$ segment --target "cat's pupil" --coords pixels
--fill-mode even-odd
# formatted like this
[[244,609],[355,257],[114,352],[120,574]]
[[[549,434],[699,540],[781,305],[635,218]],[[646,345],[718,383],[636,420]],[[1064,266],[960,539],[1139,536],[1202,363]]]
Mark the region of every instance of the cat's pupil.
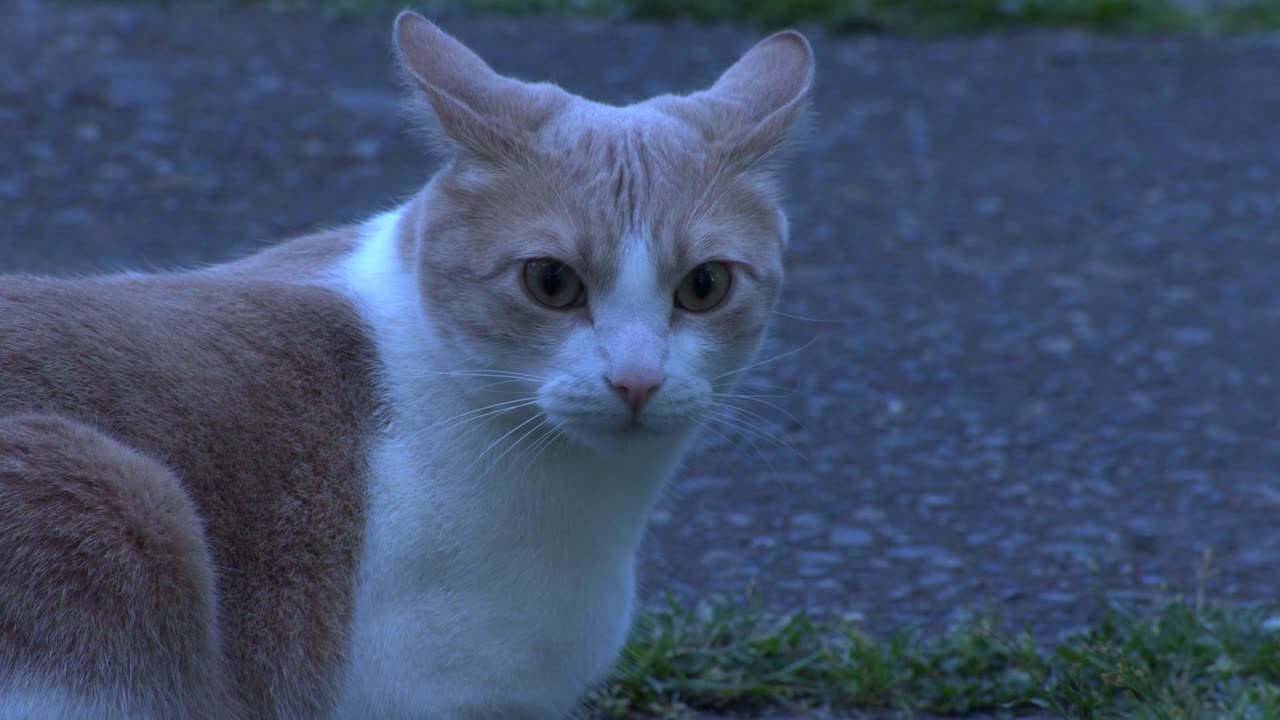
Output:
[[563,278],[562,267],[546,263],[543,266],[542,281],[543,291],[550,297],[556,297],[559,293],[563,286]]
[[715,280],[714,273],[704,266],[696,269],[692,278],[692,288],[695,294],[698,299],[705,299],[710,293]]

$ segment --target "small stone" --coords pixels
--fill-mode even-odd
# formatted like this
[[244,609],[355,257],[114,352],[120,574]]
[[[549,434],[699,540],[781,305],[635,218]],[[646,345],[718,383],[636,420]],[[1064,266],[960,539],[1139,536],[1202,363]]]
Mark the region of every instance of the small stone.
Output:
[[1047,337],[1040,340],[1038,344],[1039,349],[1044,353],[1056,356],[1065,356],[1070,355],[1074,351],[1075,343],[1071,338],[1061,337]]
[[828,539],[831,545],[837,547],[865,547],[871,545],[873,541],[873,535],[868,531],[858,528],[846,526],[837,526],[831,532]]
[[59,224],[68,225],[85,225],[93,222],[93,217],[87,212],[83,210],[75,208],[65,208],[54,213],[54,221]]
[[121,182],[130,179],[134,174],[133,170],[130,166],[119,163],[108,162],[101,165],[98,169],[98,173],[99,177],[105,180],[116,182]]
[[816,513],[802,512],[792,516],[790,520],[790,535],[792,539],[802,539],[814,537],[820,534],[825,524],[823,518]]
[[1270,616],[1261,623],[1261,630],[1268,632],[1280,632],[1280,616]]
[[664,527],[670,524],[672,517],[670,512],[663,510],[656,510],[651,513],[649,521],[651,525],[658,527]]
[[1001,602],[1011,602],[1022,599],[1027,595],[1024,589],[1015,587],[1006,589],[1000,593],[999,598]]
[[302,145],[302,150],[303,154],[309,157],[321,157],[326,151],[326,146],[324,142],[315,138],[311,138],[304,141]]
[[97,125],[90,123],[84,123],[76,127],[75,132],[76,138],[82,141],[92,143],[101,140],[101,132]]
[[727,514],[725,520],[730,525],[741,528],[749,527],[753,524],[753,520],[751,516],[745,513],[737,512]]
[[1214,338],[1213,332],[1209,329],[1197,327],[1185,327],[1177,329],[1173,333],[1173,337],[1178,343],[1186,345],[1204,345],[1212,342]]
[[362,139],[354,142],[351,146],[349,151],[352,157],[362,160],[370,160],[375,158],[381,154],[382,150],[381,143],[375,139]]
[[952,505],[954,501],[951,496],[936,494],[925,494],[920,497],[920,503],[928,507],[943,507]]
[[0,179],[0,198],[5,199],[17,199],[22,197],[25,192],[25,187],[22,181],[18,179]]
[[1076,602],[1076,595],[1071,593],[1052,591],[1040,592],[1038,598],[1042,603],[1050,605],[1064,605]]
[[284,86],[285,82],[280,76],[272,75],[260,75],[253,80],[254,89],[259,92],[266,93],[274,93],[280,90]]
[[700,561],[703,566],[713,568],[719,568],[738,564],[738,558],[736,554],[730,551],[722,550],[711,550],[704,553],[700,556]]
[[127,109],[171,104],[173,97],[173,92],[170,86],[162,82],[140,77],[131,73],[126,75],[118,75],[110,80],[104,93],[107,102],[113,109]]
[[1280,488],[1272,487],[1266,484],[1262,484],[1258,486],[1258,492],[1264,500],[1272,504],[1280,505]]
[[816,565],[801,565],[795,572],[801,577],[808,578],[813,578],[828,575],[829,569],[822,566]]
[[1003,207],[1003,200],[995,196],[986,196],[979,199],[976,205],[976,209],[979,215],[986,217],[992,217],[998,214]]
[[839,613],[839,617],[846,622],[853,624],[860,624],[866,621],[866,617],[863,612],[856,610],[848,610]]
[[921,576],[916,580],[921,587],[931,588],[952,583],[952,577],[950,574],[941,572],[933,572]]
[[753,538],[748,548],[754,550],[765,549],[775,549],[778,545],[777,539],[767,536],[758,536]]
[[963,565],[963,561],[939,547],[931,546],[908,546],[891,548],[887,551],[888,555],[897,559],[910,560],[923,560],[933,565],[946,568],[957,568]]
[[843,556],[837,553],[826,551],[801,551],[796,554],[796,559],[803,564],[836,564],[840,563],[844,560]]
[[27,155],[35,159],[50,160],[56,157],[56,151],[50,143],[36,141],[26,144],[25,149]]

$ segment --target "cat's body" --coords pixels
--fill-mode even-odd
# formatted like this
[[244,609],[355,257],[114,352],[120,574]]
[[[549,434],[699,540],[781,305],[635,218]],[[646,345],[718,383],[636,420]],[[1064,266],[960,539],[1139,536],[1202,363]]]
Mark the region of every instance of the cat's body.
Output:
[[625,109],[594,105],[553,88],[508,81],[416,15],[397,21],[400,58],[426,99],[452,161],[413,201],[360,225],[295,240],[239,261],[195,272],[78,279],[0,278],[0,718],[298,717],[559,718],[613,662],[629,623],[635,556],[649,508],[714,399],[755,350],[778,290],[786,229],[761,162],[781,142],[810,82],[811,61],[805,41],[791,33],[766,40],[699,100],[667,97]]

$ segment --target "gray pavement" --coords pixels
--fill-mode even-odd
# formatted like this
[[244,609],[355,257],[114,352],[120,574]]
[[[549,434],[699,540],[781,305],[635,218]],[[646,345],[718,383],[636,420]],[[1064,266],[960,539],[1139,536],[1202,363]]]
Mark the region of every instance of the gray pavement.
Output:
[[[1120,39],[1051,32],[919,41],[879,37],[831,37],[809,29],[820,62],[814,133],[787,173],[793,224],[788,287],[766,356],[779,356],[750,379],[763,402],[742,400],[744,433],[709,438],[655,517],[642,568],[644,596],[747,594],[775,608],[857,616],[873,631],[944,623],[962,611],[993,611],[1045,638],[1090,621],[1107,600],[1138,602],[1203,585],[1212,597],[1243,603],[1275,602],[1280,558],[1280,40]],[[196,264],[228,258],[288,234],[358,219],[415,190],[432,165],[404,130],[388,50],[388,19],[335,23],[316,18],[53,5],[17,0],[0,33],[0,270],[65,273]],[[759,34],[750,30],[670,25],[446,17],[439,20],[503,70],[613,102],[706,84]]]

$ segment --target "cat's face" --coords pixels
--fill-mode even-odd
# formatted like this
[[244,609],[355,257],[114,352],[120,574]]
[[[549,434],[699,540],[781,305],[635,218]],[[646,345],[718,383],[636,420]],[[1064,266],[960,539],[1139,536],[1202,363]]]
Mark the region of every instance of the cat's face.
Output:
[[477,381],[476,390],[487,404],[533,399],[516,417],[527,417],[529,428],[552,427],[578,443],[605,450],[643,438],[683,436],[714,413],[716,394],[725,392],[758,347],[782,283],[782,255],[788,232],[765,161],[782,140],[810,82],[811,62],[807,45],[796,35],[775,36],[753,49],[708,92],[686,97],[665,96],[621,109],[592,103],[547,85],[529,85],[497,76],[467,50],[427,23],[402,19],[397,27],[401,58],[423,88],[452,162],[432,183],[412,248],[428,315],[474,370],[511,377]]

